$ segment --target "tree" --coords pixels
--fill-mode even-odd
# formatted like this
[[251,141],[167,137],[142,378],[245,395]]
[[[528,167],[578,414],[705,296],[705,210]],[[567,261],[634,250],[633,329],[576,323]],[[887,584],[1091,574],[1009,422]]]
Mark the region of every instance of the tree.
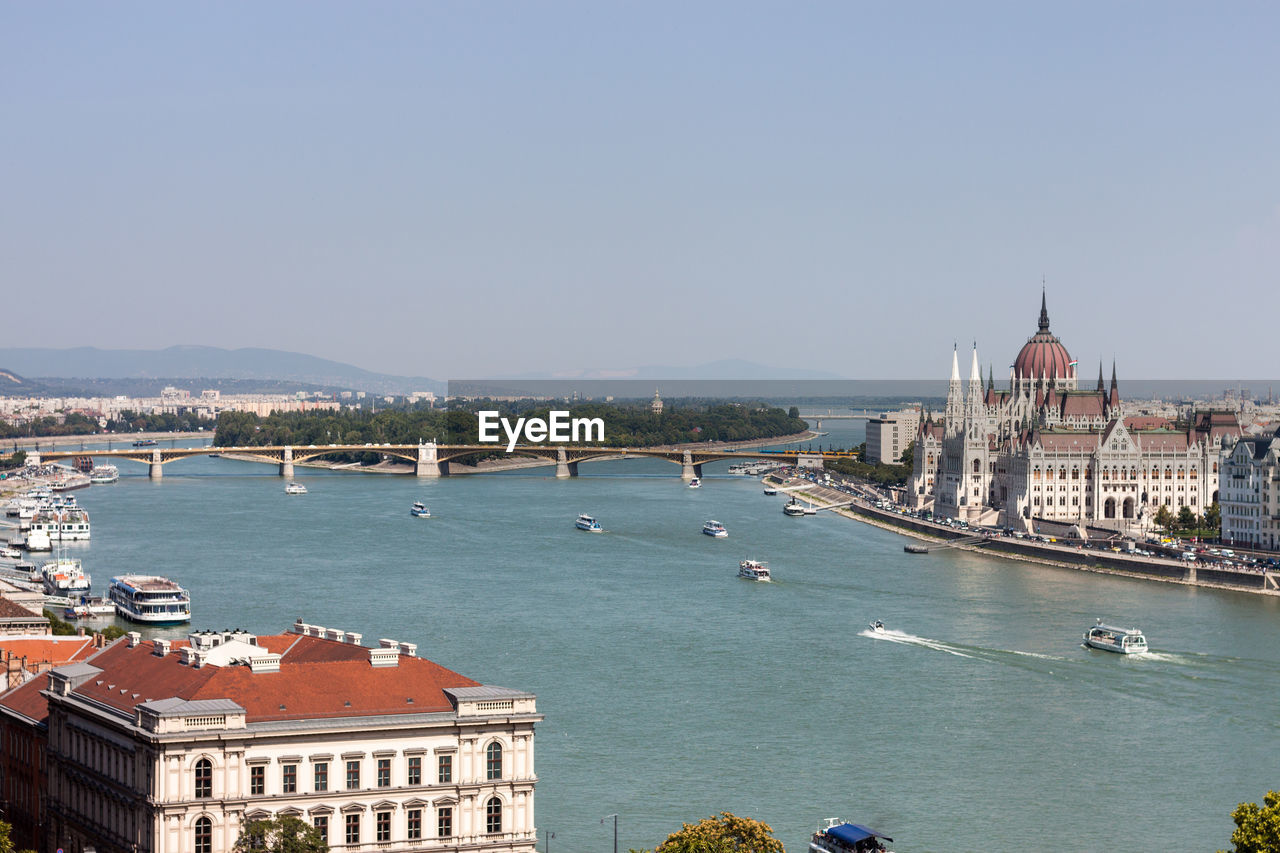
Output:
[[1184,505],[1179,511],[1177,518],[1177,526],[1181,529],[1186,530],[1190,530],[1194,528],[1196,524],[1196,515],[1189,507]]
[[1210,504],[1206,509],[1204,517],[1204,527],[1215,531],[1215,535],[1221,536],[1221,513],[1219,505],[1215,502]]
[[1260,807],[1254,803],[1240,803],[1231,814],[1236,827],[1230,839],[1234,847],[1233,853],[1280,853],[1280,793],[1268,791],[1264,798],[1264,805]]
[[233,853],[326,853],[329,849],[316,828],[294,816],[282,816],[267,820],[254,820],[245,825],[233,849]]
[[0,853],[32,853],[28,850],[18,851],[14,843],[11,838],[11,832],[12,828],[10,824],[4,821],[0,821]]
[[783,843],[772,836],[773,830],[768,824],[749,818],[739,817],[727,812],[723,812],[718,816],[703,819],[696,824],[684,824],[680,830],[671,834],[655,849],[654,853],[785,853]]
[[797,406],[791,406],[788,411],[788,418],[799,418],[800,416],[799,410]]
[[1154,516],[1154,521],[1156,525],[1169,531],[1174,520],[1172,514],[1166,505],[1161,505],[1156,512]]

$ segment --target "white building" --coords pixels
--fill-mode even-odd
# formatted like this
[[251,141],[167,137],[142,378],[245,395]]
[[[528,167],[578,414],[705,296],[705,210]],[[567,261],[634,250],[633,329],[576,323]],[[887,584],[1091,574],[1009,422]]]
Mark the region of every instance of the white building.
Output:
[[866,462],[871,463],[899,464],[902,460],[902,453],[911,442],[915,441],[920,422],[920,410],[908,408],[895,412],[884,412],[877,418],[869,420],[866,431]]
[[186,641],[142,640],[136,632],[82,661],[55,669],[0,698],[5,725],[39,726],[37,696],[46,698],[47,778],[44,848],[155,853],[227,853],[247,821],[291,814],[319,828],[334,851],[480,851],[486,853],[534,853],[534,723],[540,720],[532,693],[481,684],[417,656],[414,644],[382,640],[379,649],[362,647],[359,635],[299,622],[287,634],[257,637],[240,631],[194,633]]
[[1269,435],[1243,438],[1223,447],[1221,455],[1221,538],[1225,544],[1270,549],[1280,548],[1280,429]]

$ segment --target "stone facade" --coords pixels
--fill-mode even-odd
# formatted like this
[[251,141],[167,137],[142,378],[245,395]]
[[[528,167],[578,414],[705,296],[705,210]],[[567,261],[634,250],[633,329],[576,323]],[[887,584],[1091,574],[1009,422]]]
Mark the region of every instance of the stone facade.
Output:
[[1221,494],[1222,540],[1226,544],[1275,550],[1280,547],[1280,429],[1269,436],[1244,438],[1223,447],[1221,454]]

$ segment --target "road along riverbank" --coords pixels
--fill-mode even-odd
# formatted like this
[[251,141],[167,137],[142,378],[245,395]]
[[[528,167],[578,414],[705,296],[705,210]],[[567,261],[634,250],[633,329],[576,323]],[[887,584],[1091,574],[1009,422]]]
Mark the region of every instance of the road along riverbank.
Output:
[[[1074,543],[1041,542],[1033,539],[998,535],[977,535],[973,531],[956,529],[889,509],[882,509],[865,500],[833,488],[811,484],[800,496],[818,506],[849,505],[829,511],[940,546],[1064,568],[1172,583],[1275,596],[1280,596],[1280,576],[1275,572],[1239,570],[1204,566],[1185,561],[1088,548]],[[764,480],[782,488],[792,488],[809,483],[808,479],[782,478],[771,475]]]

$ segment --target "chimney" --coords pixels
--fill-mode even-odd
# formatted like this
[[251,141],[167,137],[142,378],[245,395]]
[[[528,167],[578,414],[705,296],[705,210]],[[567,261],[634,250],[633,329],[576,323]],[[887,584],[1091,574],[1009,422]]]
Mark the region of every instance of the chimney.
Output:
[[166,639],[153,639],[153,655],[160,657],[164,657],[169,653],[171,645],[171,641]]
[[353,645],[361,645],[362,636],[360,633],[352,632],[346,632],[346,642]]
[[325,629],[325,638],[339,642],[344,642],[344,632],[338,629]]
[[141,640],[141,633],[134,631],[127,632],[126,636],[128,640],[128,647],[132,648],[138,645]]
[[416,657],[416,653],[417,645],[409,642],[401,642],[399,646],[400,654],[407,657]]
[[393,644],[369,649],[369,655],[371,666],[376,667],[391,667],[398,666],[399,652],[399,647]]

